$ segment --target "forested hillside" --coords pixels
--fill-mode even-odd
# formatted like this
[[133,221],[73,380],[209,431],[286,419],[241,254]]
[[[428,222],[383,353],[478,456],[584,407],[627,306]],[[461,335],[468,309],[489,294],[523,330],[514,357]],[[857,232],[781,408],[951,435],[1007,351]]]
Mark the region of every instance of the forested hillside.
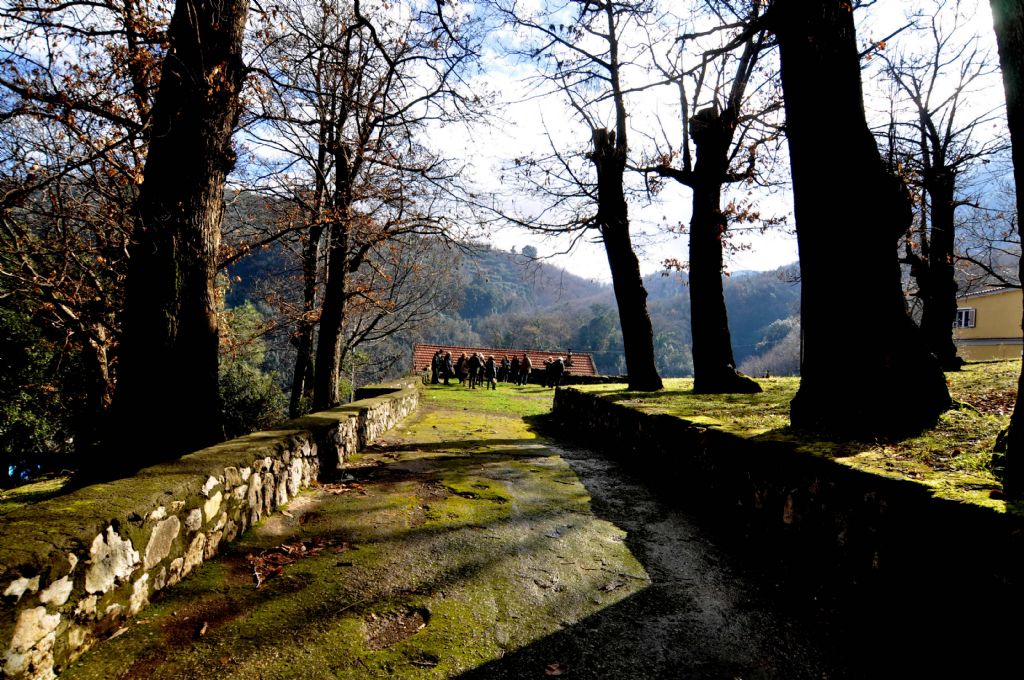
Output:
[[[462,255],[459,267],[461,304],[440,312],[438,321],[417,334],[422,341],[509,347],[530,347],[540,349],[570,349],[592,353],[602,374],[624,373],[621,333],[611,286],[582,278],[548,264],[519,254],[481,247]],[[743,272],[727,278],[725,287],[737,363],[768,352],[781,341],[798,311],[799,291],[794,269],[786,268],[771,272]],[[656,274],[646,277],[659,371],[667,377],[689,376],[693,370],[690,354],[689,301],[685,275],[674,274],[667,276]]]
[[[447,264],[452,296],[436,305],[436,313],[419,328],[410,328],[359,349],[357,383],[406,372],[413,342],[549,349],[592,353],[602,374],[623,374],[621,330],[610,285],[589,280],[523,254],[475,245],[464,250],[443,249],[441,261]],[[775,349],[796,325],[800,290],[794,266],[768,272],[738,272],[726,278],[725,289],[737,363],[751,363],[751,372],[779,374],[795,371],[796,363],[776,362],[768,365],[755,361]],[[646,277],[659,371],[667,377],[691,376],[689,297],[685,274],[653,275]],[[230,271],[229,307],[251,303],[271,319],[275,313],[266,299],[282,289],[290,273],[284,257],[272,249],[259,251],[241,259]],[[282,384],[287,384],[291,349],[285,335],[270,343],[273,348],[268,354],[269,367],[278,371]]]

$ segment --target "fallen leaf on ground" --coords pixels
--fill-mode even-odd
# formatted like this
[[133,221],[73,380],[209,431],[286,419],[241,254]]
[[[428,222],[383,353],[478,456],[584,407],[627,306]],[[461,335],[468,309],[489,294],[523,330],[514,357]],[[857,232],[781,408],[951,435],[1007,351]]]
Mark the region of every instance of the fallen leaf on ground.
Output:
[[600,588],[601,591],[610,592],[626,585],[625,581],[621,579],[614,579]]
[[281,575],[284,567],[292,564],[303,558],[316,556],[328,549],[335,554],[347,551],[352,549],[352,544],[340,538],[317,536],[307,541],[297,541],[286,543],[262,552],[258,555],[252,554],[247,555],[246,559],[253,571],[253,577],[258,589],[269,579]]
[[361,495],[368,495],[362,484],[354,483],[341,483],[325,484],[320,487],[324,492],[336,495],[347,493],[357,493]]
[[562,675],[567,671],[567,667],[558,662],[553,662],[548,664],[545,668],[545,675],[550,676],[558,676]]

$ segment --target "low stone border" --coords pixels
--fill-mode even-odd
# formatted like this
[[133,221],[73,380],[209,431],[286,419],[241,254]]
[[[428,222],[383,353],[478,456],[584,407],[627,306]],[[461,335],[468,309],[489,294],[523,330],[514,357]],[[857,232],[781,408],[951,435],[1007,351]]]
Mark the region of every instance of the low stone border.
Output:
[[790,443],[743,437],[667,415],[651,415],[569,387],[556,390],[552,411],[560,432],[570,438],[610,452],[694,512],[720,526],[763,562],[784,565],[788,573],[840,588],[870,582],[900,593],[937,591],[950,598],[959,580],[963,598],[1005,603],[1024,600],[1024,522],[1020,514],[939,498],[929,486],[909,480],[867,473],[826,458],[798,451]]
[[581,375],[575,375],[570,372],[563,376],[562,381],[562,385],[593,384],[600,384],[623,383],[627,382],[627,376]]
[[156,592],[179,581],[251,525],[267,516],[324,473],[343,466],[347,458],[412,412],[419,402],[415,381],[408,380],[357,391],[358,402],[290,421],[276,429],[254,433],[142,470],[133,477],[82,488],[72,493],[13,511],[0,519],[0,641],[3,649],[2,676],[9,678],[52,678],[93,643],[115,633],[129,617],[139,612]]

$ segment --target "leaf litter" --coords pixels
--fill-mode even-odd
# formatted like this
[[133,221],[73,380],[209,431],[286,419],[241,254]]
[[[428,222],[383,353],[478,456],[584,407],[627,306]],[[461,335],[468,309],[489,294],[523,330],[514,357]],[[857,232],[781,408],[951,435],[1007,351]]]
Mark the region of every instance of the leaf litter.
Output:
[[317,536],[310,540],[288,542],[262,552],[257,555],[251,553],[245,558],[253,571],[253,578],[256,584],[256,588],[260,588],[267,580],[281,575],[285,567],[305,558],[317,556],[326,551],[337,554],[351,550],[353,546],[350,542],[334,537]]

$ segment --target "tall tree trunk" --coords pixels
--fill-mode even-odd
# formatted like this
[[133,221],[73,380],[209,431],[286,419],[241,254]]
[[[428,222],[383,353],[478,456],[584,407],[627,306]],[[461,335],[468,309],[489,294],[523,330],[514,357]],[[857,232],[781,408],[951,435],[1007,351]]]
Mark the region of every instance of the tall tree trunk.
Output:
[[295,371],[292,376],[292,393],[288,405],[288,412],[294,418],[300,416],[302,409],[302,397],[309,393],[313,376],[313,332],[316,327],[312,319],[316,309],[316,272],[319,260],[319,244],[323,231],[323,227],[313,227],[310,231],[309,240],[302,254],[302,319],[299,323],[299,335],[295,343]]
[[236,162],[230,139],[239,114],[239,93],[246,73],[242,59],[242,40],[249,0],[177,0],[168,33],[170,43],[152,113],[149,143],[127,278],[122,342],[115,409],[120,449],[129,466],[188,452],[222,439],[218,385],[218,329],[215,278],[222,217],[225,177]]
[[300,416],[302,398],[311,395],[313,377],[315,373],[313,363],[313,344],[315,325],[313,318],[316,307],[316,292],[319,263],[319,243],[323,233],[323,227],[319,224],[310,230],[309,240],[303,253],[303,317],[299,325],[299,334],[296,344],[297,349],[289,407],[291,417]]
[[338,404],[339,375],[342,350],[344,312],[349,264],[348,260],[351,222],[351,189],[352,185],[351,162],[347,148],[341,145],[335,154],[335,185],[333,218],[327,229],[328,249],[327,276],[320,319],[314,375],[313,410],[322,410]]
[[[1011,142],[1018,216],[1024,214],[1024,0],[990,0],[1007,104],[1007,116]],[[1016,497],[1024,496],[1024,405],[1021,400],[1024,395],[1024,366],[1018,384],[1017,398],[1009,426],[1002,438],[1004,453],[1002,474],[1004,489],[1008,495]],[[1024,276],[1024,267],[1019,263],[1018,276]]]
[[342,346],[342,326],[344,318],[345,292],[347,281],[348,223],[338,220],[328,226],[328,251],[327,278],[320,318],[314,374],[313,411],[321,410],[338,405],[339,371]]
[[297,349],[289,407],[291,418],[300,415],[301,402],[304,397],[312,401],[315,370],[313,362],[313,343],[315,328],[316,292],[319,269],[320,241],[324,232],[323,220],[327,191],[328,161],[329,157],[328,148],[333,128],[327,121],[328,115],[323,115],[319,125],[315,181],[312,213],[313,225],[310,229],[309,240],[303,253],[303,316],[296,345]]
[[896,255],[896,242],[911,223],[911,206],[906,190],[896,178],[886,172],[864,115],[858,54],[851,6],[844,0],[776,0],[773,22],[779,45],[802,282],[801,318],[802,328],[801,385],[790,407],[793,426],[854,436],[895,436],[927,428],[951,404],[943,373],[921,342],[919,330],[907,315]]
[[599,128],[593,132],[594,149],[590,157],[596,168],[598,181],[598,222],[609,263],[621,325],[629,388],[633,390],[651,391],[661,389],[663,385],[655,364],[652,326],[646,305],[647,293],[644,287],[638,261],[632,247],[629,230],[628,209],[623,190],[626,150],[624,144],[616,144],[616,133]]
[[937,167],[930,170],[925,186],[931,199],[931,229],[929,243],[927,270],[928,283],[923,302],[921,326],[926,346],[936,357],[943,370],[958,370],[964,362],[958,357],[953,338],[953,325],[956,315],[956,299],[957,287],[954,268],[955,205],[954,198],[955,177],[950,171]]
[[756,381],[736,373],[722,279],[723,265],[722,238],[727,226],[720,207],[722,186],[728,174],[728,154],[734,126],[734,117],[711,109],[705,109],[692,118],[690,129],[695,148],[696,158],[691,180],[692,196],[692,212],[689,242],[689,289],[691,305],[692,350],[694,373],[694,393],[751,393],[762,392]]
[[103,323],[94,323],[89,328],[83,344],[82,358],[86,372],[86,400],[83,413],[79,414],[75,428],[75,450],[77,455],[82,456],[79,467],[87,467],[96,462],[93,458],[103,435],[102,426],[112,402],[114,386],[110,369],[109,355],[111,343]]

